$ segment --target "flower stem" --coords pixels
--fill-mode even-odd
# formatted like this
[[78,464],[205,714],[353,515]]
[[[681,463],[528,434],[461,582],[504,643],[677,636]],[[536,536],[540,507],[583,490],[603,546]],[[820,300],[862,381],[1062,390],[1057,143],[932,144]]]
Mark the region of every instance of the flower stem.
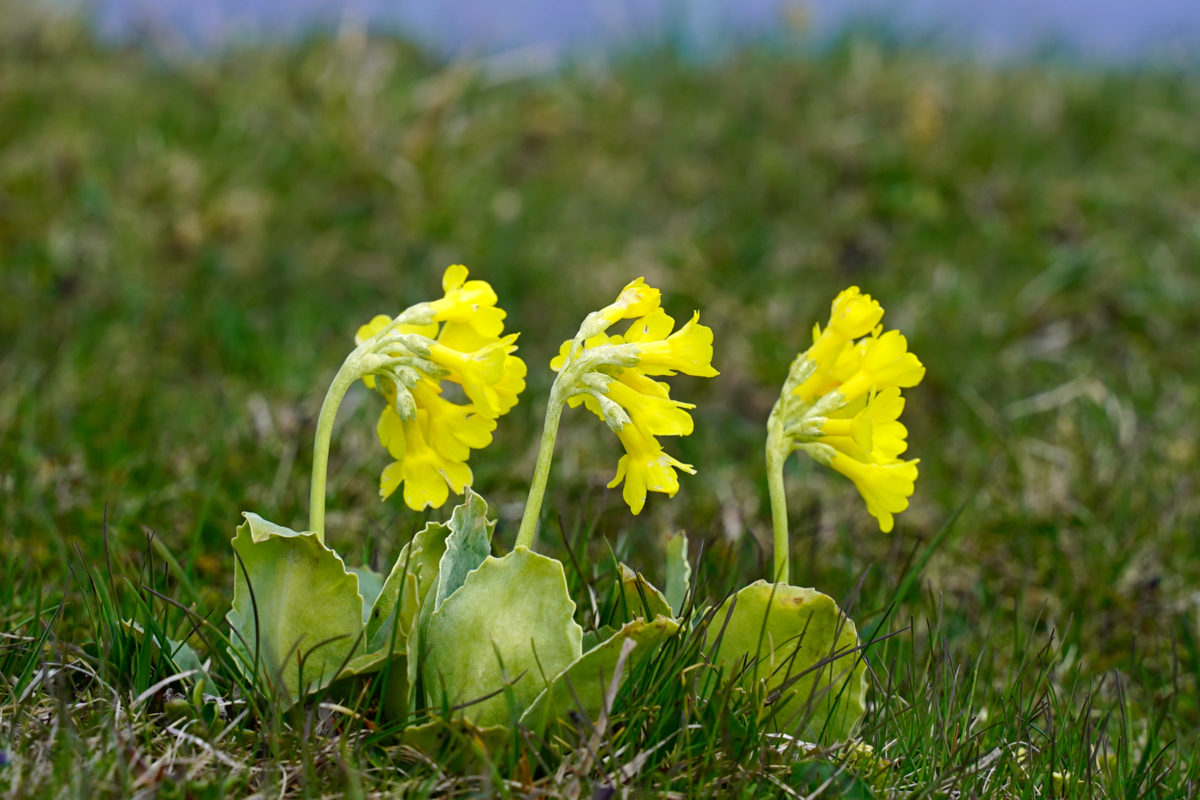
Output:
[[564,369],[555,381],[551,391],[534,474],[515,545],[531,548],[536,532],[549,474],[558,429],[565,401],[562,390]]
[[339,406],[350,386],[363,374],[360,348],[352,352],[346,359],[331,383],[323,402],[318,418],[313,450],[313,460],[310,484],[309,529],[317,534],[319,541],[324,542],[325,495],[329,452],[333,426]]
[[765,451],[768,489],[772,519],[774,564],[773,569],[773,581],[787,584],[790,580],[789,535],[783,468],[789,452],[786,434],[783,430],[782,415],[777,404],[768,421],[768,433]]

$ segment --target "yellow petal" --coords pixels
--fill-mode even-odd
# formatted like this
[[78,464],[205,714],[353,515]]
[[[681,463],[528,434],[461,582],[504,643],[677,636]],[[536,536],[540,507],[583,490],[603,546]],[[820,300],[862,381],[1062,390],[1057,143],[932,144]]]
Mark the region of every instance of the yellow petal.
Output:
[[870,401],[861,413],[861,417],[872,420],[872,454],[878,463],[887,463],[894,460],[907,449],[907,429],[898,419],[906,404],[899,387],[887,387],[871,397]]
[[440,473],[427,462],[404,463],[404,500],[406,505],[413,510],[421,510],[427,507],[439,508],[448,500],[449,492],[446,482]]
[[[713,354],[713,335],[711,329],[698,322],[699,315],[697,311],[690,320],[676,332],[661,340],[634,338],[629,341],[637,346],[639,369],[649,375],[682,373],[703,377],[711,377],[719,374],[711,365]],[[644,329],[638,329],[639,336]]]
[[676,469],[694,474],[694,468],[675,459],[666,453],[652,436],[648,436],[635,425],[626,425],[617,434],[626,450],[626,455],[619,460],[617,475],[609,485],[611,489],[624,480],[623,497],[634,514],[639,514],[644,506],[647,492],[652,491],[673,496],[679,489]]
[[452,460],[441,455],[428,443],[427,436],[430,421],[428,410],[419,408],[416,419],[409,421],[401,421],[406,447],[404,457],[386,466],[381,476],[381,496],[386,498],[402,484],[405,504],[415,510],[443,505],[449,497],[449,488],[460,494],[472,480],[471,472],[465,462]]
[[464,283],[468,275],[468,270],[464,265],[458,264],[448,266],[444,272],[442,284],[444,294],[448,295],[461,287]]
[[393,319],[386,315],[381,314],[375,316],[367,323],[359,327],[355,336],[355,344],[361,344],[368,339],[374,336],[386,327]]
[[380,483],[380,493],[381,499],[386,500],[400,485],[403,481],[403,466],[402,462],[396,461],[387,465],[382,472]]
[[428,433],[429,443],[439,455],[451,461],[466,462],[471,449],[482,449],[490,444],[496,424],[494,420],[474,412],[473,406],[456,404],[441,398],[441,388],[430,380],[422,380],[412,390],[413,396],[419,407],[428,413]]
[[403,422],[390,404],[383,408],[377,424],[377,434],[380,441],[394,459],[403,460],[406,450]]
[[641,394],[623,381],[615,380],[609,384],[607,393],[610,398],[622,406],[630,416],[631,420],[648,435],[657,436],[679,436],[690,435],[693,430],[693,420],[685,409],[694,408],[694,405],[671,400],[657,396]]
[[913,353],[907,352],[907,341],[899,331],[891,330],[877,337],[870,337],[862,343],[862,359],[856,372],[841,385],[838,390],[847,402],[873,391],[881,390],[890,386],[904,388],[915,386],[924,378],[925,368]]
[[662,308],[655,308],[651,312],[632,323],[624,335],[624,340],[629,343],[659,341],[663,340],[669,336],[674,326],[674,320]]
[[643,278],[639,277],[632,281],[623,288],[616,301],[600,310],[597,314],[604,320],[604,327],[608,327],[619,320],[641,317],[650,313],[659,306],[661,299],[661,294],[659,290],[646,284]]
[[666,382],[653,380],[638,369],[624,369],[617,376],[618,380],[643,395],[668,399],[670,386]]
[[865,463],[839,452],[832,459],[829,466],[851,479],[866,503],[868,512],[877,519],[883,532],[890,532],[893,527],[893,515],[902,511],[908,507],[908,498],[912,495],[918,474],[917,466],[918,460],[892,462],[887,464]]
[[878,302],[872,299],[870,295],[862,294],[858,286],[851,286],[839,293],[831,305],[831,314],[827,330],[831,330],[846,340],[856,339],[869,333],[882,318],[884,311]]
[[498,299],[496,293],[486,281],[478,280],[466,281],[468,270],[464,265],[451,265],[445,272],[443,278],[444,297],[431,303],[437,322],[454,322],[472,329],[484,338],[495,338],[501,334],[506,313],[495,305]]

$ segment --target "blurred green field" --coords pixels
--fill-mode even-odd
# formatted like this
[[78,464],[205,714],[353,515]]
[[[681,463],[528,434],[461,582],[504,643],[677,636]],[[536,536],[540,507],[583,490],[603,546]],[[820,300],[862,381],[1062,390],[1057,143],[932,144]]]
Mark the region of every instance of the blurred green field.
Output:
[[[696,434],[668,448],[699,470],[672,501],[655,495],[636,519],[610,489],[620,444],[585,412],[565,415],[542,540],[561,556],[560,536],[587,531],[586,551],[601,561],[610,547],[656,578],[665,535],[682,528],[692,537],[705,592],[714,598],[767,573],[770,527],[761,452],[766,418],[792,358],[839,289],[855,283],[879,299],[929,370],[904,412],[921,475],[911,509],[883,536],[848,481],[796,459],[788,470],[795,582],[844,598],[861,624],[913,629],[878,663],[871,731],[894,701],[915,708],[914,743],[944,690],[1035,751],[1057,728],[1115,725],[1154,757],[1109,786],[1184,798],[1198,792],[1196,755],[1180,745],[1200,731],[1200,539],[1200,357],[1200,82],[1194,74],[1049,65],[978,66],[850,38],[821,54],[754,51],[702,66],[657,50],[530,77],[510,77],[482,63],[441,64],[401,41],[348,35],[188,61],[96,44],[74,21],[45,22],[6,1],[0,35],[0,597],[0,628],[17,639],[43,630],[36,608],[65,596],[51,639],[82,647],[91,629],[67,564],[149,564],[151,530],[190,574],[198,602],[219,617],[232,593],[231,535],[243,509],[301,528],[315,416],[326,387],[363,321],[436,295],[443,267],[460,261],[496,288],[531,372],[523,402],[499,424],[495,445],[471,458],[477,487],[501,519],[496,542],[510,547],[531,473],[554,353],[583,317],[639,274],[664,290],[664,306],[678,318],[697,308],[714,331],[718,379],[681,379],[675,394],[696,404]],[[328,533],[346,559],[384,565],[427,517],[377,498],[378,472],[388,459],[373,437],[379,398],[356,389],[342,409],[331,458]],[[1023,663],[1043,658],[1063,704],[1019,721],[1005,716],[1003,698],[1027,689]],[[908,752],[914,786],[967,762],[977,727],[946,725],[928,766]],[[0,750],[20,751],[21,729],[0,714]],[[907,735],[883,728],[863,738],[880,748]],[[907,574],[911,579],[890,617],[882,613]]]

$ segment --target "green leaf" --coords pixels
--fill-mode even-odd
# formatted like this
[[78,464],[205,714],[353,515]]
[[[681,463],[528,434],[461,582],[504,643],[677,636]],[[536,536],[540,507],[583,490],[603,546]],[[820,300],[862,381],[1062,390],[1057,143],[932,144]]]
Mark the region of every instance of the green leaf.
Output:
[[674,616],[678,617],[681,613],[689,590],[692,570],[688,557],[688,540],[685,532],[681,531],[667,538],[666,545],[666,583],[664,595],[669,604]]
[[450,533],[446,540],[445,552],[440,561],[438,572],[438,587],[434,609],[439,608],[446,599],[462,585],[468,573],[477,568],[491,554],[491,537],[496,523],[487,521],[487,502],[468,487],[465,502],[454,509],[449,523]]
[[401,615],[397,632],[396,650],[404,649],[404,640],[416,634],[413,627],[420,603],[436,582],[439,564],[446,550],[446,541],[451,532],[449,527],[441,523],[429,523],[403,547],[374,604],[366,624],[369,651],[381,650],[390,647],[397,609]]
[[363,651],[363,600],[358,590],[358,577],[347,570],[339,556],[320,541],[316,533],[294,531],[269,522],[252,513],[245,512],[246,522],[239,527],[232,544],[241,561],[235,572],[234,600],[227,619],[234,632],[233,646],[248,671],[256,664],[260,673],[274,683],[279,700],[289,705],[305,694],[330,684],[347,658]]
[[350,659],[336,676],[338,680],[370,674],[378,670],[388,658],[388,654],[385,650],[376,652],[360,653],[350,658]]
[[[369,644],[375,649],[385,649],[389,644],[396,609],[400,609],[401,617],[397,637],[404,636],[403,648],[406,654],[406,687],[414,688],[419,686],[420,666],[424,661],[422,643],[433,603],[423,602],[437,582],[440,562],[446,551],[450,528],[444,523],[430,522],[403,548],[376,604],[377,616],[373,609],[372,621],[368,623]],[[414,690],[407,698],[412,701],[402,714],[391,713],[400,709],[397,702],[385,703],[393,717],[402,717],[415,708],[418,693]]]
[[461,718],[452,720],[434,719],[419,725],[409,726],[402,731],[400,739],[403,744],[416,748],[438,759],[438,766],[446,770],[465,771],[469,764],[463,762],[465,758],[474,757],[489,760],[488,756],[501,750],[510,738],[509,730],[503,725],[481,727]]
[[849,737],[864,713],[867,684],[865,664],[857,650],[858,640],[855,626],[830,597],[815,590],[759,581],[740,590],[717,610],[707,629],[707,647],[716,647],[711,662],[724,668],[728,676],[740,676],[744,686],[763,700],[766,726],[772,730],[790,733],[821,742],[831,742]]
[[[407,639],[412,632],[415,617],[419,604],[419,591],[418,578],[411,572],[404,569],[404,562],[409,559],[406,547],[391,571],[369,613],[366,623],[367,652],[387,651],[390,647],[395,652],[404,652]],[[393,631],[395,635],[395,641],[393,646]],[[399,611],[399,620],[395,617]]]
[[623,675],[628,675],[631,669],[657,645],[679,630],[678,622],[659,615],[654,621],[640,619],[629,622],[604,641],[584,654],[556,676],[549,687],[542,691],[521,717],[521,724],[541,735],[548,723],[572,711],[581,713],[594,722],[603,709],[605,696],[626,642],[633,642],[635,648],[626,656],[623,666]]
[[357,576],[358,580],[359,593],[363,600],[363,621],[365,625],[369,619],[372,608],[383,587],[384,579],[382,575],[365,566],[347,568],[347,571]]
[[619,566],[619,576],[616,601],[612,613],[611,624],[616,626],[641,618],[651,620],[658,616],[674,618],[671,607],[663,593],[651,584],[640,572],[636,573],[622,562]]
[[[417,577],[419,589],[419,599],[423,601],[426,595],[437,583],[440,562],[444,555],[447,547],[447,540],[451,532],[447,524],[438,522],[430,522],[414,536],[412,542],[403,549],[396,563],[401,565],[407,559],[407,569]],[[411,549],[411,556],[406,555]]]
[[596,629],[584,631],[582,638],[582,648],[584,653],[592,649],[611,636],[619,629],[608,625],[604,625]]
[[462,707],[454,713],[482,728],[507,723],[518,716],[544,688],[548,680],[580,657],[582,629],[573,620],[575,605],[569,596],[562,564],[520,546],[502,558],[489,557],[465,578],[463,585],[430,614],[423,648],[425,660],[421,673],[432,709]]

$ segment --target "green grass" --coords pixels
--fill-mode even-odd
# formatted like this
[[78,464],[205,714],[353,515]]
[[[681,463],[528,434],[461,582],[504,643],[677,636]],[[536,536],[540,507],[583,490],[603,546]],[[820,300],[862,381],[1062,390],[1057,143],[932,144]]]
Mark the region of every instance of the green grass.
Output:
[[[1200,335],[1200,86],[1193,75],[1041,65],[985,67],[849,40],[822,54],[751,51],[702,67],[659,50],[534,78],[504,80],[480,64],[439,64],[401,41],[346,37],[183,62],[96,44],[74,21],[46,21],[10,0],[0,3],[0,570],[0,789],[15,797],[449,794],[588,796],[605,784],[676,796],[806,796],[1195,797],[1200,789],[1198,558],[1200,401],[1195,342]],[[309,451],[320,398],[362,321],[435,295],[442,268],[460,260],[496,287],[530,368],[529,390],[471,466],[510,546],[531,472],[552,355],[585,315],[638,274],[662,289],[675,317],[697,307],[716,334],[717,380],[678,380],[677,396],[696,403],[696,432],[672,451],[699,469],[672,501],[656,496],[636,519],[608,489],[620,446],[589,414],[566,414],[547,501],[544,548],[563,559],[580,604],[612,574],[611,550],[661,584],[664,535],[683,527],[692,538],[702,600],[712,601],[767,572],[770,528],[761,452],[766,417],[788,365],[837,290],[854,283],[879,298],[929,370],[904,414],[922,473],[912,507],[882,536],[846,481],[796,460],[788,469],[795,582],[832,593],[878,641],[868,649],[874,684],[861,738],[892,764],[876,779],[837,753],[803,763],[789,744],[762,740],[742,697],[686,678],[697,644],[683,636],[662,649],[617,702],[609,725],[563,755],[545,743],[520,741],[480,763],[458,746],[439,763],[400,747],[366,692],[275,714],[226,671],[220,699],[176,695],[175,664],[120,622],[180,638],[197,625],[219,672],[233,569],[229,540],[243,508],[300,528],[306,516]],[[328,533],[348,561],[384,566],[427,517],[377,499],[376,398],[355,390],[341,414],[331,460]]]

